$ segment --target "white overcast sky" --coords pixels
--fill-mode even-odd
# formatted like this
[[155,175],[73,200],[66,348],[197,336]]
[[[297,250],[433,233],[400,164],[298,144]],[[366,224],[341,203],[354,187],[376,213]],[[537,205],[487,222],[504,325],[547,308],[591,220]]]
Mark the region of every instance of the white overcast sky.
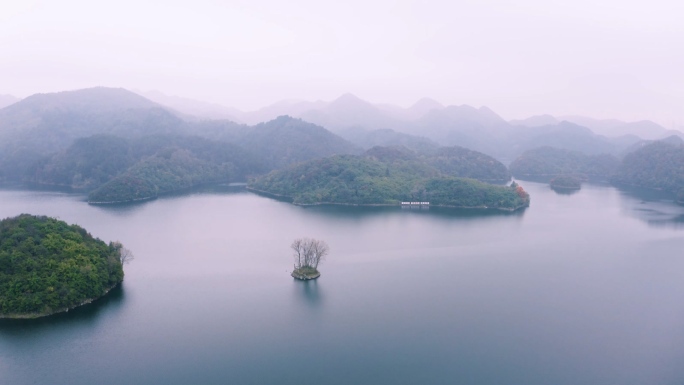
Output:
[[192,1],[0,0],[0,93],[24,97],[34,93],[76,89],[100,85],[163,92],[251,110],[282,99],[331,100],[347,92],[373,102],[409,106],[421,97],[431,97],[445,104],[487,105],[508,120],[547,112],[554,115],[579,114],[598,118],[653,119],[667,126],[684,125],[684,2],[672,0],[632,1],[628,0],[406,1],[345,0],[225,1],[196,0]]

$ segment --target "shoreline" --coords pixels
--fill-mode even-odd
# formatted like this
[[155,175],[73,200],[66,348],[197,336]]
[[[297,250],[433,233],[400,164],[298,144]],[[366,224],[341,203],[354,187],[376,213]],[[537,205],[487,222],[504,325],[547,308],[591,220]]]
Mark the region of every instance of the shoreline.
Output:
[[0,314],[0,319],[35,319],[49,316],[61,313],[69,312],[69,311],[74,309],[91,303],[105,296],[112,290],[123,282],[119,282],[106,289],[102,295],[95,298],[91,298],[85,300],[79,304],[69,307],[56,310],[49,313],[40,313],[18,314]]
[[118,201],[87,201],[88,204],[95,205],[104,205],[121,204],[137,202],[149,201],[154,200],[158,198],[158,196],[153,196],[155,197],[148,197],[135,199]]
[[581,190],[581,186],[577,187],[578,186],[572,186],[554,185],[550,184],[550,188],[557,190],[569,190],[567,191],[576,190]]
[[[354,203],[326,202],[304,203],[296,203],[292,197],[272,193],[256,189],[247,186],[246,189],[252,192],[272,197],[281,198],[288,201],[292,204],[303,207],[318,206],[324,205],[339,206],[368,207],[402,207],[401,202],[395,203],[358,204]],[[504,208],[481,206],[458,206],[452,205],[432,204],[423,207],[433,207],[446,208],[465,209],[470,210],[474,209],[487,210],[492,210],[512,212],[529,207],[529,205],[525,205],[512,208]]]
[[[195,184],[190,186],[172,190],[158,191],[156,195],[151,197],[147,197],[134,199],[114,201],[92,201],[86,200],[87,204],[100,205],[121,204],[138,202],[149,201],[157,199],[162,197],[184,192],[191,191],[196,188],[201,188],[207,186],[222,185],[224,184],[229,186],[234,185],[237,187],[243,187],[242,182],[205,182],[203,183]],[[246,182],[244,185],[246,186]]]
[[292,277],[297,280],[304,281],[313,280],[319,278],[322,274],[318,271],[316,269],[314,274],[307,274],[299,273],[296,268],[291,274]]

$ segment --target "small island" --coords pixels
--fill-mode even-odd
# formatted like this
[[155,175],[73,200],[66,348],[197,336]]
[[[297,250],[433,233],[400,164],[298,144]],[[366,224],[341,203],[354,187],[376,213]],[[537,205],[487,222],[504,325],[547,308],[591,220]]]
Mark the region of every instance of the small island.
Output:
[[128,260],[132,258],[132,254],[118,242],[106,243],[94,237],[83,228],[49,217],[23,214],[16,217],[3,219],[0,223],[0,318],[36,318],[66,311],[91,302],[103,296],[123,281],[124,274],[122,266]]
[[307,280],[316,279],[321,276],[317,268],[322,259],[329,253],[329,247],[325,241],[308,238],[300,238],[293,241],[291,247],[294,252],[294,269],[291,276],[298,280]]
[[558,191],[573,191],[580,190],[582,181],[579,177],[571,175],[561,175],[551,179],[549,184],[552,189]]

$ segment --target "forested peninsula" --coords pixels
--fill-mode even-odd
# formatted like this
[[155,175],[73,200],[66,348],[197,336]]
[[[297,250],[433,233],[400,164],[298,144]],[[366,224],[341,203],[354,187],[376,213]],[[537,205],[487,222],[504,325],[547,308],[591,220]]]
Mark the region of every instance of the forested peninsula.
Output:
[[546,181],[561,175],[573,175],[585,178],[593,178],[607,180],[616,172],[620,164],[619,159],[612,155],[608,154],[588,155],[581,152],[545,146],[526,151],[513,161],[510,166],[511,173],[518,179],[532,179],[537,180],[542,179]]
[[615,184],[621,186],[631,186],[665,191],[671,193],[679,204],[684,204],[684,143],[677,138],[675,142],[658,141],[648,144],[637,150],[626,155],[617,172],[611,180]]
[[[493,185],[472,179],[477,173],[465,178],[457,174],[444,172],[433,165],[433,159],[423,159],[404,147],[376,147],[366,152],[363,156],[341,155],[304,162],[250,181],[248,188],[254,191],[282,197],[300,205],[328,204],[363,205],[399,205],[405,201],[429,202],[431,206],[441,206],[467,208],[495,209],[512,211],[529,206],[529,196],[517,183],[510,186]],[[449,164],[442,158],[442,164]]]
[[66,311],[78,306],[88,303],[106,294],[123,280],[124,275],[122,261],[128,251],[118,242],[106,243],[94,237],[81,227],[48,217],[23,214],[16,217],[3,219],[0,223],[0,318],[35,318]]

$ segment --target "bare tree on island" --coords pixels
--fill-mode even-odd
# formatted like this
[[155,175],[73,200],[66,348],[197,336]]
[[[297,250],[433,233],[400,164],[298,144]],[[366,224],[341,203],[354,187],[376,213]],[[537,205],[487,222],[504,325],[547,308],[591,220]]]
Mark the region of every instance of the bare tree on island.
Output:
[[329,247],[325,241],[308,238],[299,238],[294,240],[291,246],[294,252],[294,271],[292,272],[292,276],[297,279],[305,280],[318,278],[320,274],[317,269],[318,265],[329,252]]
[[132,252],[128,249],[123,246],[120,242],[116,241],[110,243],[110,246],[114,248],[114,249],[118,251],[118,259],[122,266],[129,263],[134,259],[134,256]]

